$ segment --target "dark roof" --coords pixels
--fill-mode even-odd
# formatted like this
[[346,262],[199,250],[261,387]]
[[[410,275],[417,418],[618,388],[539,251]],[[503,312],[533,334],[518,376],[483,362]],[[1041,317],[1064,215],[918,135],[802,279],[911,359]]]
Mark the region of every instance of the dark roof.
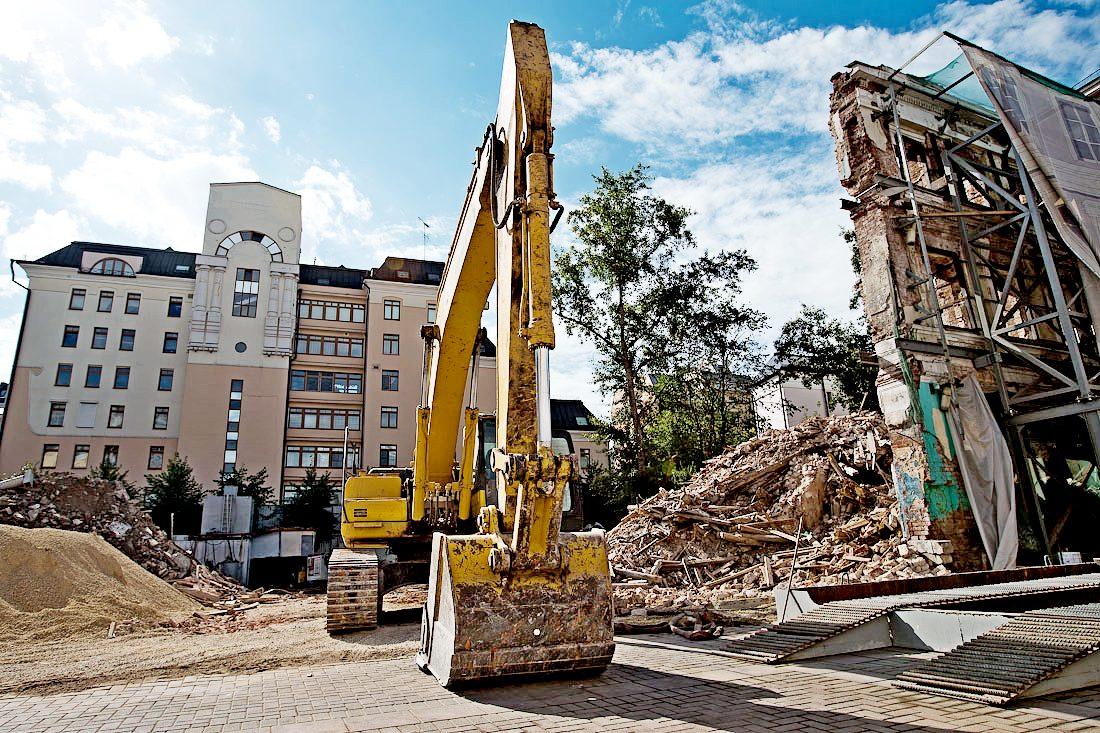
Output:
[[480,348],[480,355],[486,357],[496,357],[496,348],[494,343],[486,337],[481,343]]
[[595,418],[581,400],[550,399],[551,417],[551,430],[582,430],[594,427],[595,423]]
[[389,256],[382,265],[371,270],[370,277],[377,280],[382,280],[439,286],[445,264],[443,262]]
[[[79,268],[85,251],[107,255],[122,255],[139,256],[144,259],[139,274],[191,278],[195,277],[194,265],[196,254],[191,252],[179,252],[169,248],[163,249],[77,241],[37,259],[34,263],[54,266]],[[185,270],[176,269],[185,266]]]
[[368,272],[362,269],[348,268],[341,266],[337,267],[301,264],[299,279],[301,284],[320,285],[357,289],[362,289],[363,280],[368,276]]

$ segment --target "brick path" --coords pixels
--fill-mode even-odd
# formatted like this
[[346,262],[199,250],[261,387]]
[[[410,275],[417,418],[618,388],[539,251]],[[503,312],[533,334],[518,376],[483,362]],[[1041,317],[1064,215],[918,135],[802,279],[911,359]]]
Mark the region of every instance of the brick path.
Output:
[[282,669],[246,675],[191,677],[185,679],[111,686],[60,695],[0,697],[0,733],[17,731],[62,732],[214,731],[265,730],[325,733],[332,731],[601,731],[705,731],[839,733],[847,731],[994,732],[1100,730],[1100,691],[1068,695],[1024,707],[1001,709],[894,689],[887,680],[925,655],[900,656],[883,652],[841,656],[796,665],[766,666],[736,660],[718,650],[718,643],[694,644],[669,635],[620,638],[614,664],[602,677],[470,690],[458,695],[444,690],[406,660]]

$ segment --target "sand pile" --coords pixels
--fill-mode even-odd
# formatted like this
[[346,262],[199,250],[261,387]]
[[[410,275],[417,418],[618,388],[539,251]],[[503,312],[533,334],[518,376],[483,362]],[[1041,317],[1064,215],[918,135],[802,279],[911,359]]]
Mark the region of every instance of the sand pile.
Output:
[[162,580],[149,573],[95,534],[53,529],[28,529],[0,524],[0,641],[50,641],[74,636],[107,635],[114,621],[116,634],[176,621],[200,609],[199,605]]
[[[743,598],[767,594],[794,575],[795,585],[831,584],[948,573],[951,560],[950,543],[904,538],[891,479],[891,453],[881,415],[859,412],[851,416],[809,419],[790,430],[766,432],[707,462],[684,487],[662,492],[639,505],[607,535],[619,614],[640,607],[721,608]],[[803,532],[796,559],[795,542],[800,518]]]
[[95,533],[120,550],[150,572],[162,578],[175,579],[189,575],[193,563],[151,519],[138,500],[130,496],[125,487],[117,483],[57,472],[42,472],[32,485],[23,485],[0,489],[0,523],[34,528],[45,527]]

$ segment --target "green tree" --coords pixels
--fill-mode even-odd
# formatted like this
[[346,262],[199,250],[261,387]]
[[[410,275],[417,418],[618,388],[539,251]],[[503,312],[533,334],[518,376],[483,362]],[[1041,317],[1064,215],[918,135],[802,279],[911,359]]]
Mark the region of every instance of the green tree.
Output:
[[311,467],[306,470],[305,477],[301,482],[296,496],[284,504],[283,515],[283,526],[315,529],[317,544],[328,543],[334,535],[335,520],[330,508],[332,504],[333,481],[328,471],[320,475]]
[[215,482],[223,494],[226,486],[236,486],[239,495],[253,497],[254,510],[258,511],[261,506],[271,504],[274,496],[274,490],[268,484],[268,472],[266,468],[251,474],[244,466],[235,468],[232,472],[220,474]]
[[[756,351],[748,347],[750,332],[763,323],[763,315],[737,305],[742,276],[757,265],[743,250],[696,254],[696,242],[686,223],[692,212],[650,193],[652,178],[644,165],[617,174],[605,169],[595,176],[596,190],[582,197],[578,208],[568,219],[576,242],[556,254],[554,278],[555,314],[565,330],[593,346],[598,356],[594,375],[602,392],[616,399],[610,422],[598,431],[611,441],[612,477],[594,480],[594,489],[619,506],[650,493],[668,477],[663,465],[669,447],[653,443],[664,435],[651,427],[669,409],[681,409],[696,403],[677,399],[674,382],[688,374],[705,377],[712,400],[703,407],[717,437],[710,446],[729,437],[732,423],[726,400],[740,355]],[[667,378],[669,387],[662,395],[661,383]]]
[[154,522],[166,531],[170,531],[172,523],[171,516],[175,515],[175,531],[180,534],[194,534],[198,532],[201,515],[202,490],[198,482],[194,479],[192,469],[186,459],[176,454],[168,463],[162,472],[145,475],[146,486],[143,498],[144,505],[149,511]]
[[89,472],[89,478],[118,484],[129,492],[136,486],[128,479],[128,471],[122,469],[115,463],[109,462],[105,457],[98,466],[92,468]]
[[878,367],[865,363],[861,355],[874,349],[865,325],[858,325],[828,316],[824,310],[803,304],[799,315],[784,325],[774,347],[776,361],[783,366],[789,375],[802,379],[807,385],[830,379],[838,391],[833,397],[849,409],[878,409],[878,404],[874,384]]

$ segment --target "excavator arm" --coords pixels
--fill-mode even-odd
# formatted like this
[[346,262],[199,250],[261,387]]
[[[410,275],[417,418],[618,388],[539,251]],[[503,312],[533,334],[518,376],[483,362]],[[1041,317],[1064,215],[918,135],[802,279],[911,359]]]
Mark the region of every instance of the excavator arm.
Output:
[[[497,114],[482,142],[440,286],[436,326],[425,327],[424,394],[419,412],[412,501],[415,520],[438,494],[458,495],[459,512],[477,512],[478,535],[435,535],[418,664],[446,685],[505,676],[604,669],[613,654],[611,588],[605,539],[602,532],[561,533],[562,502],[573,469],[571,456],[555,456],[550,446],[549,353],[555,344],[551,299],[550,232],[561,208],[554,199],[552,174],[551,71],[544,31],[536,25],[513,21],[509,27]],[[483,308],[495,284],[497,319],[497,447],[491,456],[497,490],[495,503],[472,496],[477,422],[476,408],[462,404],[471,362],[475,358]],[[459,425],[464,431],[457,483],[453,475]]]

